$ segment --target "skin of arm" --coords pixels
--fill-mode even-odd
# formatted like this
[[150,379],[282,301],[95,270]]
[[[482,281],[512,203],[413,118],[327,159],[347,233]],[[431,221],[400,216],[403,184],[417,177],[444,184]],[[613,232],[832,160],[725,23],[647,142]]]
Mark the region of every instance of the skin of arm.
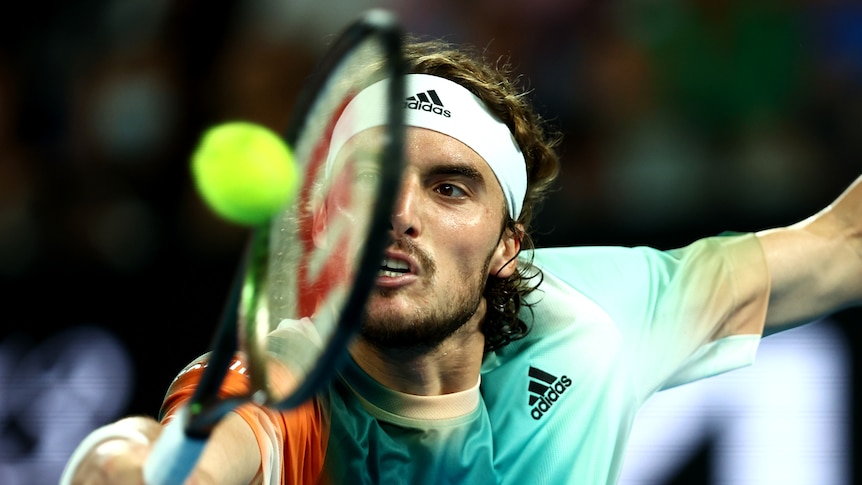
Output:
[[816,214],[792,226],[758,232],[770,274],[771,290],[766,322],[766,333],[773,333],[778,330],[809,322],[827,314],[849,307],[862,304],[862,176],[860,176],[832,203]]
[[259,449],[254,433],[245,421],[238,414],[230,413],[225,418],[215,429],[208,445],[205,449],[197,469],[200,473],[213,482],[205,482],[222,485],[246,485],[252,483],[260,468],[261,458]]

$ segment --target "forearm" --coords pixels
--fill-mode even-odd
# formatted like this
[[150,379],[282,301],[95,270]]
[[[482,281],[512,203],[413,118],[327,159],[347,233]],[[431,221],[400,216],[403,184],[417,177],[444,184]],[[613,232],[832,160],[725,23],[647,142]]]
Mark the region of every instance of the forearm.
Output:
[[767,327],[776,328],[802,324],[849,306],[862,304],[862,177],[860,177],[834,202],[814,216],[789,227],[758,232],[764,250],[771,281],[771,291],[766,323]]
[[224,485],[249,485],[258,473],[261,461],[260,453],[255,436],[248,424],[238,415],[230,412],[215,429],[204,451],[198,466],[198,471],[214,479],[213,483]]

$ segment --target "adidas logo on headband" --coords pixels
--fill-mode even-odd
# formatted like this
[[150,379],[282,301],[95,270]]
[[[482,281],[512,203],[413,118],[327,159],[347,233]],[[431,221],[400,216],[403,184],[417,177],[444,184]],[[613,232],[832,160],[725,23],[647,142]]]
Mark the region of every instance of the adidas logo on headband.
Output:
[[451,117],[451,112],[445,108],[441,100],[434,89],[431,89],[424,92],[420,92],[405,99],[405,108],[409,109],[425,111],[444,116],[445,117]]

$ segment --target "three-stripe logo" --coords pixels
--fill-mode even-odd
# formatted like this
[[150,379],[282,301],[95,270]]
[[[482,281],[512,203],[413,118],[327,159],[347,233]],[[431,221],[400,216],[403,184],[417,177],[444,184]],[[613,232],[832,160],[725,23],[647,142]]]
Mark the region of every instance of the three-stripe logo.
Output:
[[446,117],[451,117],[451,112],[445,108],[442,101],[434,88],[424,92],[420,92],[406,98],[405,101],[405,108],[424,111],[440,115]]
[[555,376],[542,370],[531,366],[528,371],[528,375],[530,379],[528,390],[529,390],[529,405],[531,408],[531,416],[536,420],[541,419],[544,414],[550,410],[553,405],[572,384],[572,380],[565,375],[559,377]]

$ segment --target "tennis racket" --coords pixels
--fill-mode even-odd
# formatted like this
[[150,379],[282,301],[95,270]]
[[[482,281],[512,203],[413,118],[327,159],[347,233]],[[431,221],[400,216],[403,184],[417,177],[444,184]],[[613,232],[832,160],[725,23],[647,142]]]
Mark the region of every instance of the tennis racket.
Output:
[[[264,225],[254,228],[245,250],[200,381],[192,397],[161,433],[143,469],[147,485],[181,485],[192,471],[214,426],[228,413],[247,401],[282,410],[304,403],[330,381],[346,355],[346,347],[358,327],[389,238],[389,219],[400,181],[403,155],[404,64],[401,53],[401,30],[394,16],[383,10],[371,10],[347,27],[335,40],[302,91],[284,138],[293,151],[303,177],[298,196]],[[361,123],[362,113],[353,112],[345,121],[345,107],[361,89],[387,78],[374,109],[386,114],[386,123],[363,134],[361,142],[347,142],[337,154],[330,151],[335,123]],[[245,395],[220,400],[217,393],[238,350],[247,362],[252,391]]]

